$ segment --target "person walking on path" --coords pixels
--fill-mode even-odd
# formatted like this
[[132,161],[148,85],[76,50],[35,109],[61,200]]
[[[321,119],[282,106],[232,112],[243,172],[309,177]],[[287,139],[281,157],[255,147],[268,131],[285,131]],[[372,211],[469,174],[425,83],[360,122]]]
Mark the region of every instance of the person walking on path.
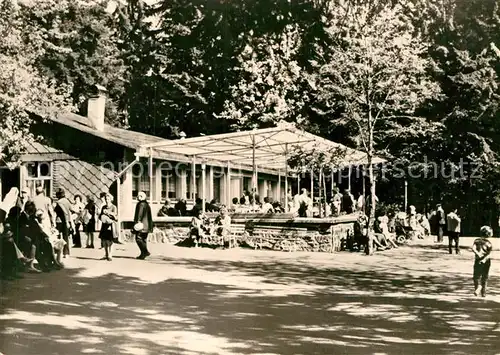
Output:
[[446,226],[446,215],[443,209],[441,204],[438,204],[437,207],[436,215],[437,233],[437,241],[438,243],[442,243]]
[[491,265],[491,260],[490,256],[492,249],[492,243],[487,239],[493,236],[493,231],[491,227],[487,226],[483,226],[480,230],[481,237],[476,239],[473,244],[472,250],[475,255],[475,260],[473,270],[473,278],[475,291],[473,295],[478,296],[480,291],[482,297],[486,297],[486,292],[487,282]]
[[153,231],[153,225],[151,209],[148,202],[146,200],[146,195],[143,191],[139,192],[137,197],[139,202],[137,204],[135,209],[134,224],[134,231],[136,235],[136,242],[140,250],[140,254],[137,259],[143,260],[150,255],[147,246],[147,242],[148,234]]
[[453,241],[455,244],[455,248],[456,254],[460,254],[459,245],[459,238],[461,230],[461,220],[457,213],[457,208],[447,215],[447,227],[449,243],[449,254],[452,254],[452,247]]
[[100,214],[101,227],[99,237],[103,246],[105,250],[105,256],[100,260],[112,261],[112,249],[114,237],[113,227],[116,222],[117,218],[117,208],[112,202],[113,198],[111,194],[106,194],[105,199],[105,204],[102,208]]

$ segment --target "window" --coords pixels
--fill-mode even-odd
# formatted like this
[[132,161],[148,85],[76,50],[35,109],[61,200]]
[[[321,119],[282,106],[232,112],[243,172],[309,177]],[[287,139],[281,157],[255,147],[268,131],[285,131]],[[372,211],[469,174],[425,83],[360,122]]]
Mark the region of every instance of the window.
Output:
[[[149,170],[147,164],[142,164],[138,163],[140,164],[135,164],[132,168],[132,175],[133,179],[132,186],[132,194],[133,198],[137,198],[138,192],[143,191],[149,200],[150,196],[150,181]],[[153,200],[156,200],[156,177],[153,170],[152,180],[153,184]]]
[[46,196],[51,196],[52,178],[52,162],[31,162],[26,164],[27,177],[26,178],[26,186],[29,192],[30,196],[35,196],[35,190],[37,186],[43,186],[45,191]]
[[177,183],[177,179],[173,170],[169,168],[163,168],[160,170],[161,182],[161,200],[170,199],[175,199],[176,197]]
[[[191,190],[193,190],[192,181],[192,173],[191,169],[187,169],[186,172],[186,199],[195,199],[197,196],[197,180],[198,180],[195,175],[195,182],[194,191]],[[196,170],[197,174],[198,170]]]
[[267,197],[273,197],[273,185],[272,181],[269,181],[268,179],[267,184],[267,189],[266,193]]
[[244,190],[249,191],[251,191],[252,185],[252,178],[250,177],[244,177],[243,184]]
[[221,178],[219,177],[215,177],[213,183],[213,193],[214,199],[215,199],[220,202],[221,200]]

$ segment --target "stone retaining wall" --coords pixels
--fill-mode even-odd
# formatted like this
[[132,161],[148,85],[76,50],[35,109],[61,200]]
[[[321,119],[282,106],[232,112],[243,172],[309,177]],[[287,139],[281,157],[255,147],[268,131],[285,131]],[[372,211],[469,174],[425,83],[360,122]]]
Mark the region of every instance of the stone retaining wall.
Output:
[[[256,246],[261,249],[288,251],[332,252],[341,250],[348,233],[352,234],[353,226],[353,222],[343,222],[336,224],[330,224],[326,229],[324,223],[322,223],[322,228],[317,228],[318,224],[308,223],[308,229],[306,233],[301,235],[280,235],[279,232],[267,235],[262,238],[251,236],[246,233],[236,238],[237,244],[242,247],[256,248]],[[148,240],[151,243],[183,244],[182,242],[188,237],[189,223],[157,223],[153,232],[149,235]],[[130,242],[134,242],[134,237],[130,229],[122,231],[125,241]],[[301,228],[305,224],[301,221]],[[290,227],[289,222],[286,226]],[[216,245],[208,245],[213,247]]]

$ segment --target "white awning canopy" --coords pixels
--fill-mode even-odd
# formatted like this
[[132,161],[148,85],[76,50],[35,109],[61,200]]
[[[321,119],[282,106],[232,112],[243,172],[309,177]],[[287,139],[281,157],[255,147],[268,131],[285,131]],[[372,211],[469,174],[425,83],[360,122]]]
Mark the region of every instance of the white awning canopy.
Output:
[[[154,153],[155,156],[168,156],[169,154],[184,155],[191,158],[196,157],[196,161],[215,161],[229,163],[234,167],[240,166],[243,168],[247,167],[251,169],[255,166],[261,167],[267,170],[284,171],[288,170],[287,161],[294,146],[298,146],[303,150],[317,149],[326,151],[345,150],[346,154],[341,166],[362,165],[368,163],[365,153],[325,139],[307,132],[298,129],[291,125],[286,124],[279,127],[221,134],[174,140],[168,140],[142,145],[138,152],[139,156],[147,157]],[[375,156],[373,163],[377,164],[386,161]]]

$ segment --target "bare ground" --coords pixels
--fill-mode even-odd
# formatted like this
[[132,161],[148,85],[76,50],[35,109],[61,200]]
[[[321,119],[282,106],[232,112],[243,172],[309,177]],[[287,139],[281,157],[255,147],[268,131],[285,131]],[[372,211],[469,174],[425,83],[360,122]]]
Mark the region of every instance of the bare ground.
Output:
[[445,246],[418,245],[366,256],[359,253],[344,252],[333,254],[268,252],[264,251],[192,249],[153,244],[149,247],[153,255],[146,261],[135,260],[137,251],[134,245],[118,246],[113,262],[97,260],[102,256],[102,250],[73,249],[73,256],[66,261],[66,269],[48,274],[25,274],[25,280],[1,283],[0,326],[0,352],[6,355],[136,354],[141,355],[172,354],[180,355],[199,354],[500,354],[500,260],[494,259],[488,296],[484,299],[472,296],[472,253],[464,248],[461,255],[448,255]]

